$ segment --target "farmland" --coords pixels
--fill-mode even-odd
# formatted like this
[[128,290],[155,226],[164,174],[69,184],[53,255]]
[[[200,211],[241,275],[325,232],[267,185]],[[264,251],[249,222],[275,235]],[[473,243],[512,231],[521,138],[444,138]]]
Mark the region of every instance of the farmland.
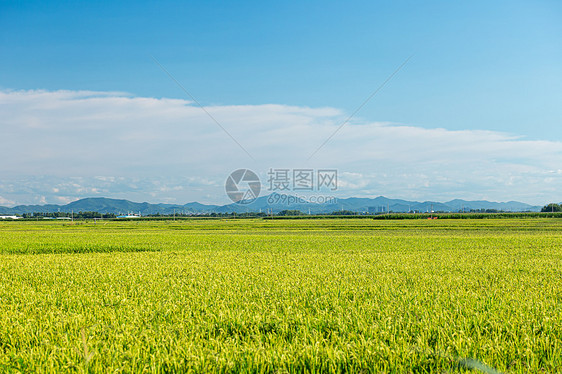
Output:
[[453,372],[489,367],[505,373],[562,372],[562,219],[437,220],[375,220],[363,219],[311,220],[211,220],[107,222],[0,222],[0,370],[11,372],[372,372]]

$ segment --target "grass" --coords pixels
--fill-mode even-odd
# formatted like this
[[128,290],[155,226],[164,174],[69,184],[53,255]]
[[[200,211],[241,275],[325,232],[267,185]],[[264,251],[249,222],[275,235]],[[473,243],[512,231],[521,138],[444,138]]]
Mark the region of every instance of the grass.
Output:
[[562,221],[547,219],[378,221],[361,219],[330,220],[198,220],[155,222],[62,223],[58,222],[0,222],[0,371],[11,372],[460,372],[468,370],[515,372],[562,372]]

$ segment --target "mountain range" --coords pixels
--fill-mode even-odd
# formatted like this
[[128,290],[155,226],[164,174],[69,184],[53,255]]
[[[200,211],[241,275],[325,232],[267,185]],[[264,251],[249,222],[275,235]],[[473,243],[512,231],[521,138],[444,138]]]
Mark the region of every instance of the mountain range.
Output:
[[182,205],[176,204],[154,204],[145,202],[141,203],[124,200],[99,197],[81,199],[65,205],[21,205],[13,207],[0,207],[0,214],[19,215],[26,213],[83,212],[90,211],[102,213],[111,213],[120,214],[132,212],[143,215],[158,214],[168,215],[176,213],[195,214],[210,213],[279,212],[285,210],[299,210],[305,213],[320,214],[343,210],[358,212],[381,213],[389,211],[394,212],[406,212],[410,211],[423,212],[437,211],[450,212],[467,211],[481,209],[492,209],[506,211],[540,211],[541,207],[514,201],[505,202],[475,201],[469,201],[457,199],[446,202],[438,202],[428,201],[422,202],[388,198],[381,196],[374,198],[342,198],[334,202],[322,203],[309,203],[302,201],[298,202],[283,200],[282,195],[272,194],[267,196],[260,197],[249,204],[208,205],[195,202]]

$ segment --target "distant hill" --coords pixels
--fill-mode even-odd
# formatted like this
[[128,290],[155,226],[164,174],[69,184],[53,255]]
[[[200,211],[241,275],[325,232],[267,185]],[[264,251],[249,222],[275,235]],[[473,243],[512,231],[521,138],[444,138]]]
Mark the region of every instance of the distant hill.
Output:
[[313,214],[326,213],[343,210],[358,212],[380,213],[389,211],[396,212],[402,212],[415,211],[420,212],[441,211],[447,212],[468,211],[472,209],[493,209],[507,211],[540,211],[541,207],[514,201],[504,202],[470,201],[455,199],[445,203],[428,201],[424,202],[410,201],[398,199],[391,199],[381,196],[374,198],[350,198],[338,199],[336,203],[317,204],[301,202],[288,202],[281,199],[275,194],[260,197],[250,204],[207,205],[196,202],[188,203],[183,205],[175,204],[164,204],[138,203],[125,200],[105,198],[84,198],[65,205],[21,205],[10,208],[6,207],[0,207],[0,213],[9,215],[39,212],[43,213],[93,211],[101,213],[125,213],[132,212],[144,215],[156,214],[191,213],[221,213],[266,212],[271,211],[275,213],[285,210],[299,210],[305,213],[309,212]]

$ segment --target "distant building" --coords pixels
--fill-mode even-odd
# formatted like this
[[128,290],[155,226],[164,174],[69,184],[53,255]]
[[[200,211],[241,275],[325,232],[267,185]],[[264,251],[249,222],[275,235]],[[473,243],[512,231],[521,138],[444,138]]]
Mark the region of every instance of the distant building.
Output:
[[4,215],[0,215],[0,219],[19,219],[23,217],[14,216]]
[[125,215],[118,215],[117,218],[141,218],[141,215],[139,211],[139,214],[128,213]]

